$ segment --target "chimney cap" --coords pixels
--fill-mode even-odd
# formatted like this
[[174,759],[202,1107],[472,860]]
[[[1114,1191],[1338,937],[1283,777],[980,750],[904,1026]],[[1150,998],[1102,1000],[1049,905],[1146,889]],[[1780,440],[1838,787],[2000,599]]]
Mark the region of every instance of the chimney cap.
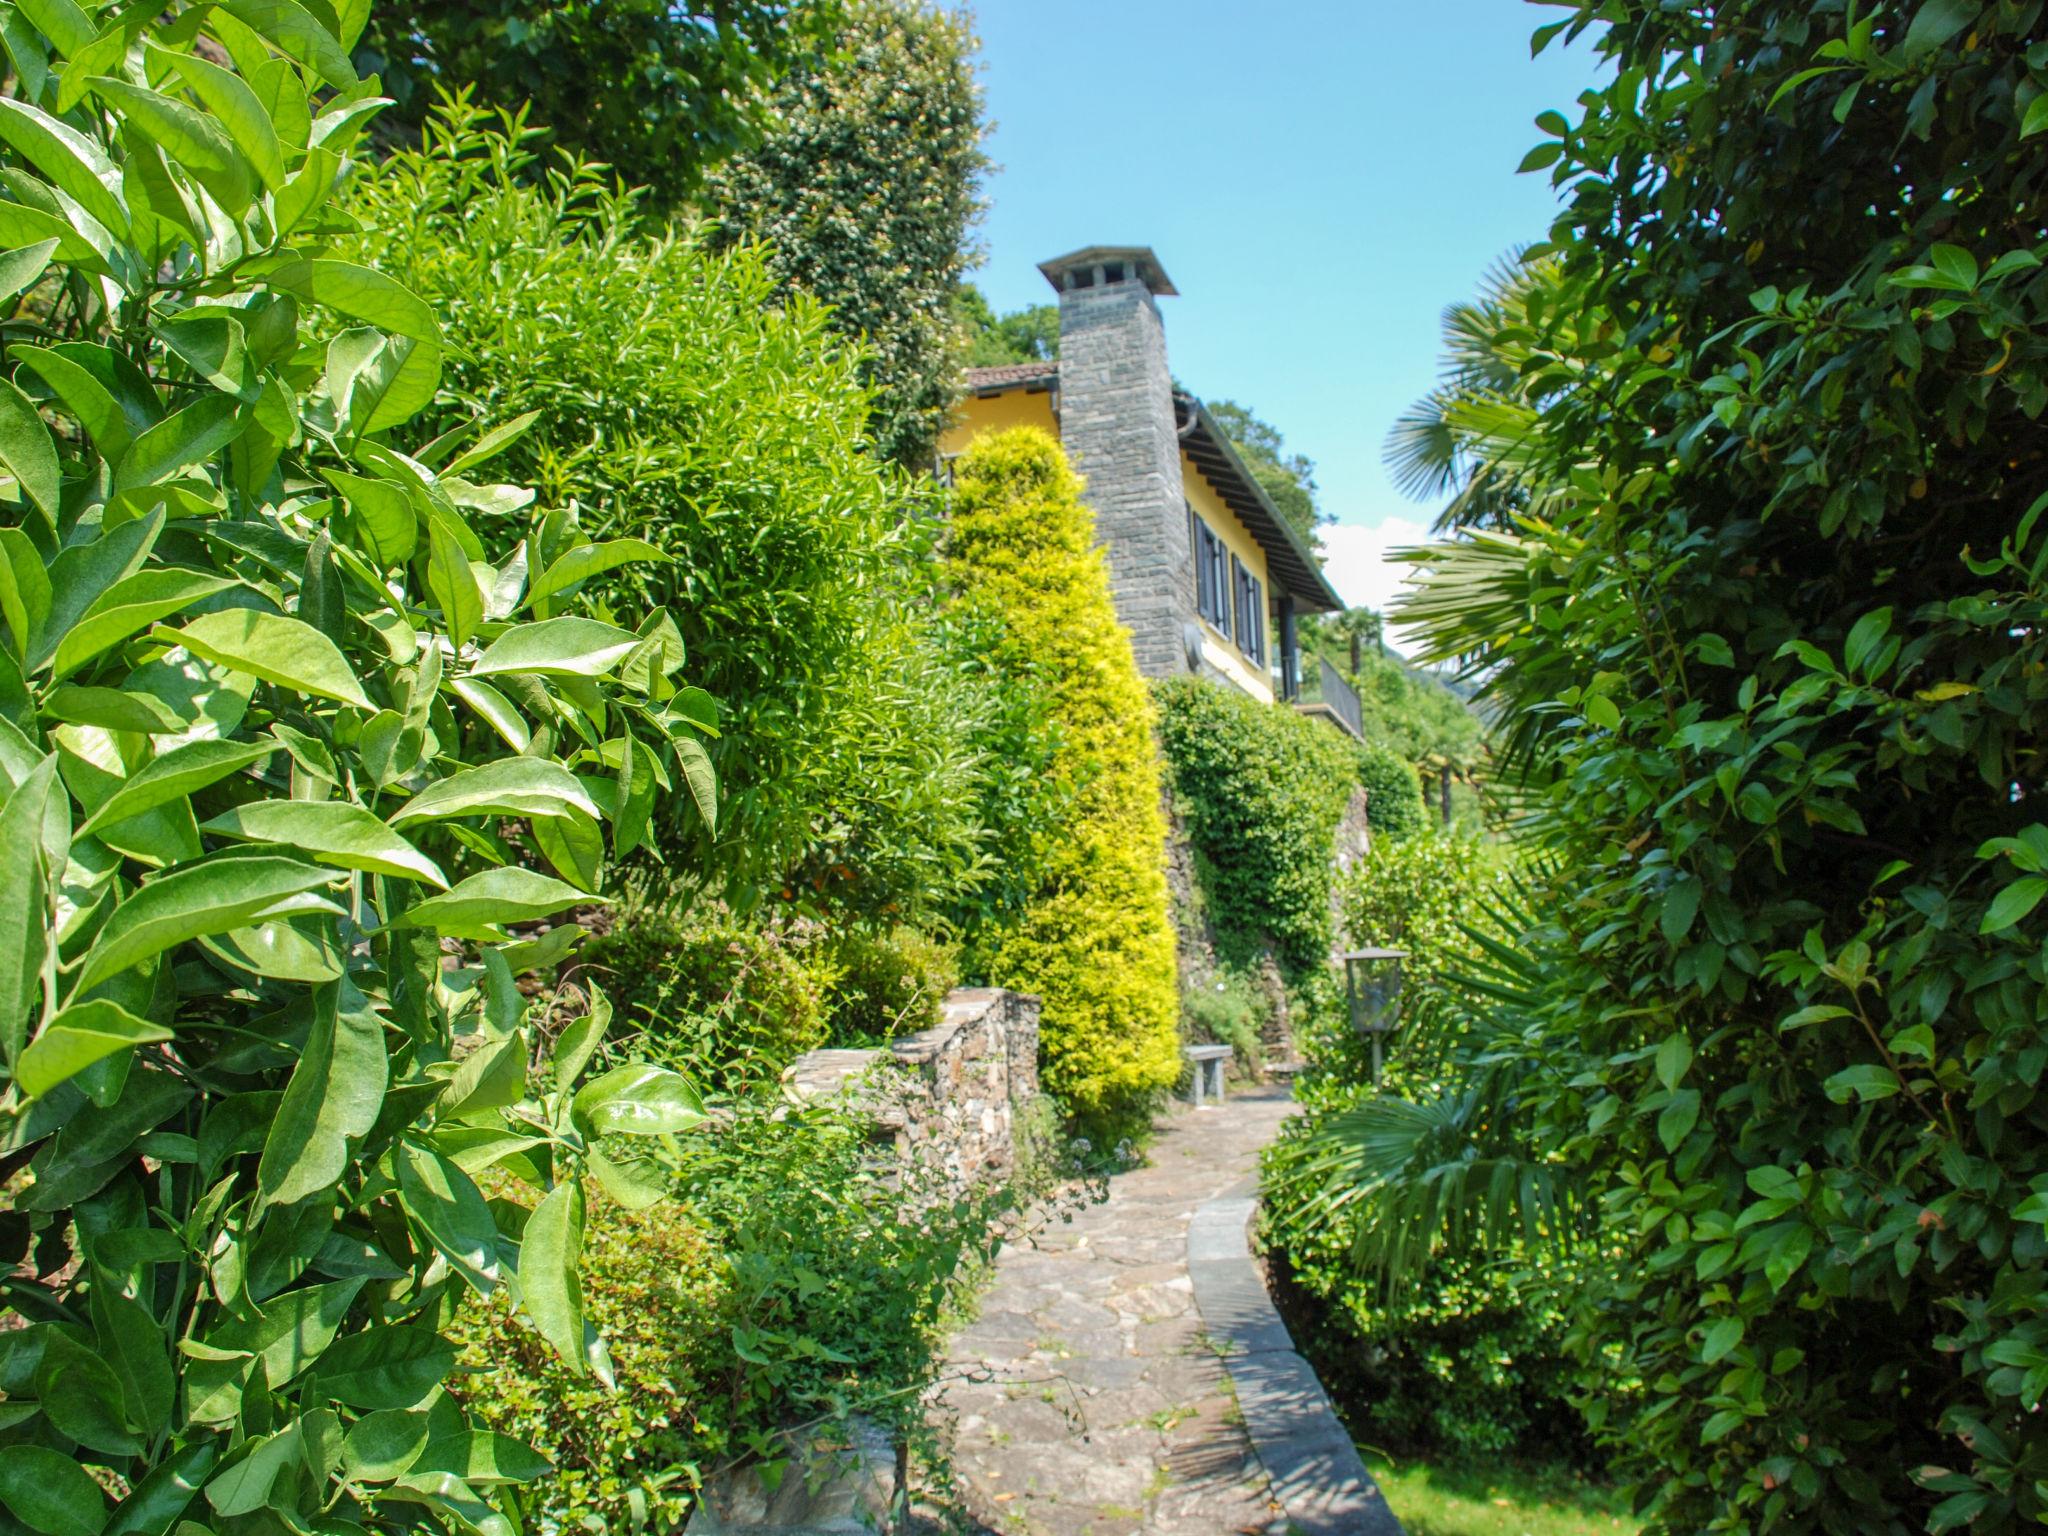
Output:
[[[1152,249],[1145,246],[1095,245],[1039,263],[1039,270],[1057,292],[1066,292],[1072,287],[1096,286],[1095,268],[1122,265],[1125,280],[1135,276],[1154,296],[1176,296],[1177,292]],[[1069,276],[1078,272],[1088,274],[1082,283],[1070,285]]]

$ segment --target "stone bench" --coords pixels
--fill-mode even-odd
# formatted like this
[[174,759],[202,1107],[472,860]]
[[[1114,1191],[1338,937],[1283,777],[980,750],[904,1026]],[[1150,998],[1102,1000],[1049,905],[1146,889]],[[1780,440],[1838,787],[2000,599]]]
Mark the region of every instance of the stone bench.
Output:
[[1233,1047],[1222,1044],[1184,1046],[1183,1054],[1192,1065],[1191,1097],[1194,1108],[1203,1108],[1205,1092],[1212,1094],[1217,1106],[1223,1105],[1225,1097],[1224,1081],[1225,1065],[1234,1053]]

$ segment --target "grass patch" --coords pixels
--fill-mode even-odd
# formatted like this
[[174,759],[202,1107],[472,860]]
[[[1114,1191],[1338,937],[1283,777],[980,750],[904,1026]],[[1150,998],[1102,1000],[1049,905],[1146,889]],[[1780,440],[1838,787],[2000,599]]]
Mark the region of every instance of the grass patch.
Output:
[[1367,1461],[1391,1508],[1411,1536],[1636,1536],[1640,1529],[1619,1495],[1584,1480],[1565,1468],[1504,1464],[1431,1465],[1415,1461],[1393,1462],[1381,1455],[1367,1455]]

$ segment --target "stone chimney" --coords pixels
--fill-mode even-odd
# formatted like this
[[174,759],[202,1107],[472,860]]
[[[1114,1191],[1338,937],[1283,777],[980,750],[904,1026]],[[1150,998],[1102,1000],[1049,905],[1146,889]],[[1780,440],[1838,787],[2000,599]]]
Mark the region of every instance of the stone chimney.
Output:
[[1147,676],[1179,675],[1190,667],[1187,634],[1194,618],[1194,581],[1172,385],[1157,298],[1177,293],[1150,248],[1094,246],[1040,264],[1040,270],[1060,295],[1059,409],[1063,445],[1086,482],[1086,499],[1094,512],[1098,537],[1106,548],[1118,617],[1132,633],[1138,668]]

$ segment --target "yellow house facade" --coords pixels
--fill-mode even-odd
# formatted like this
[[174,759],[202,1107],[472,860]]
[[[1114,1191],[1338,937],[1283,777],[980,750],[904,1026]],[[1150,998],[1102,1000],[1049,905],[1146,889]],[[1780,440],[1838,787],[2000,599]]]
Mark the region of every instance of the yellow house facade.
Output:
[[1313,554],[1280,514],[1199,400],[1173,387],[1156,299],[1175,291],[1148,247],[1091,247],[1040,265],[1060,297],[1060,359],[969,371],[968,393],[940,444],[940,470],[980,434],[1028,424],[1059,438],[1087,485],[1122,621],[1130,629],[1141,671],[1156,677],[1196,671],[1267,702],[1300,700],[1301,678],[1294,623],[1301,614],[1341,610],[1342,604]]

